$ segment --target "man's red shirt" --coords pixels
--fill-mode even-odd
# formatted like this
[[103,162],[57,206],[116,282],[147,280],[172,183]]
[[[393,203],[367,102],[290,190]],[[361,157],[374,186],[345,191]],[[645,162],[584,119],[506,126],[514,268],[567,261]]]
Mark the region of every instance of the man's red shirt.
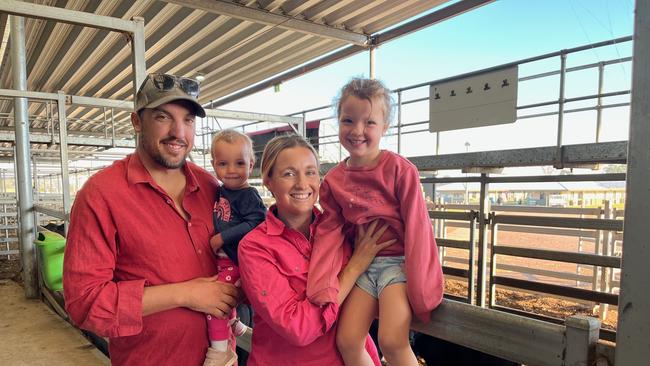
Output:
[[154,181],[135,153],[92,176],[78,193],[72,209],[64,261],[64,292],[67,310],[74,322],[81,327],[110,338],[109,350],[113,365],[201,365],[208,343],[205,315],[185,308],[177,308],[142,317],[142,297],[145,286],[175,283],[216,274],[217,268],[209,246],[209,239],[212,234],[212,208],[217,189],[217,182],[208,172],[189,162],[185,164],[183,171],[187,179],[182,205],[190,217],[187,221],[176,211],[173,201]]

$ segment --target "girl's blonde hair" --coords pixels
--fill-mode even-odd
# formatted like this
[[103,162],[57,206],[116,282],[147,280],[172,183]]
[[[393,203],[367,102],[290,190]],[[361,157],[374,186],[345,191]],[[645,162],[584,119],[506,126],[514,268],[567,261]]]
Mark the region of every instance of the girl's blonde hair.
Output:
[[214,157],[215,148],[217,143],[221,141],[233,144],[236,141],[241,140],[245,142],[249,155],[254,164],[256,159],[253,148],[253,143],[249,136],[245,134],[235,130],[231,129],[224,129],[215,134],[212,139],[211,146],[211,156]]
[[304,138],[302,136],[294,134],[287,134],[274,137],[266,145],[263,152],[260,165],[261,174],[264,184],[270,179],[273,173],[273,168],[277,160],[277,158],[282,151],[289,148],[298,147],[304,147],[312,152],[317,162],[317,168],[320,168],[318,154],[314,147]]
[[378,98],[381,102],[386,124],[390,125],[393,115],[393,100],[391,92],[381,81],[375,79],[353,78],[346,84],[342,88],[339,95],[335,100],[335,104],[337,107],[337,116],[340,116],[341,108],[342,103],[350,96],[354,96],[360,99],[367,100],[371,103],[372,106],[373,99]]

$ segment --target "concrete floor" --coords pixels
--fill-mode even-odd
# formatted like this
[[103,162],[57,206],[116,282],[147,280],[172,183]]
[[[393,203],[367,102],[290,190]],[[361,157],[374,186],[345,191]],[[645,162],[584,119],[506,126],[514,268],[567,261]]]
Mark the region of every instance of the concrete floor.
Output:
[[77,366],[110,365],[109,360],[100,352],[76,329],[61,318],[45,304],[38,300],[26,300],[23,289],[15,282],[8,280],[0,280],[0,365],[7,366],[37,366],[44,365]]

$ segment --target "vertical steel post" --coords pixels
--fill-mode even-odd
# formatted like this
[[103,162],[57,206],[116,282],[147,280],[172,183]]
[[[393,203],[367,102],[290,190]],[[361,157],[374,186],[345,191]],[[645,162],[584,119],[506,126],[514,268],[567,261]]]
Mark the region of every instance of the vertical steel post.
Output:
[[618,319],[618,327],[616,341],[617,346],[615,360],[615,365],[645,365],[650,359],[650,317],[647,312],[650,307],[650,291],[647,291],[647,281],[650,276],[650,237],[647,232],[647,216],[650,211],[650,192],[648,184],[650,180],[650,150],[647,145],[650,140],[650,124],[648,118],[650,111],[650,1],[637,0],[635,12],[634,45],[632,67],[632,78],[629,138],[627,160],[627,172],[625,210],[624,237]]
[[596,137],[596,143],[600,142],[601,138],[602,118],[602,96],[604,89],[604,63],[601,62],[598,67],[598,94],[596,110],[597,112]]
[[375,53],[376,47],[370,47],[369,50],[369,78],[371,79],[375,79]]
[[471,211],[471,218],[469,222],[469,243],[468,262],[469,266],[468,277],[468,304],[474,304],[476,300],[476,280],[475,276],[476,272],[475,260],[476,256],[475,245],[475,236],[477,215],[477,211]]
[[[609,256],[613,256],[614,242],[614,232],[607,230],[609,231],[602,231],[602,250],[601,248],[602,255]],[[611,284],[610,279],[613,272],[613,268],[607,267],[601,267],[601,282],[599,290],[602,292],[611,293]],[[608,314],[609,305],[605,303],[599,303],[599,317],[601,321],[605,321]],[[609,200],[606,200],[604,206],[604,219],[614,219],[611,205]]]
[[489,299],[489,305],[491,308],[495,306],[496,302],[496,286],[493,279],[497,272],[497,264],[495,250],[497,244],[498,226],[493,222],[491,222],[490,227],[491,227],[490,238],[491,238],[490,243],[491,252],[490,259],[489,291],[488,297]]
[[566,68],[566,60],[567,56],[565,52],[562,52],[561,57],[560,84],[559,88],[560,88],[559,94],[558,105],[558,122],[557,139],[557,143],[555,167],[559,169],[563,169],[562,154],[562,146],[563,124],[565,101],[565,90]]
[[[19,235],[25,294],[27,298],[37,298],[39,294],[35,248],[33,241],[36,233],[32,212],[33,208],[33,193],[31,188],[30,153],[28,107],[27,98],[14,98],[15,141],[16,151],[15,157],[16,169],[15,182],[19,199],[18,203],[20,222],[20,231]],[[25,50],[25,33],[24,18],[10,15],[11,30],[10,37],[10,45],[13,76],[13,85],[16,90],[27,91],[26,59]]]
[[300,135],[306,138],[307,138],[306,118],[306,112],[303,112],[302,115],[302,119],[298,126],[298,131]]
[[598,342],[600,326],[600,321],[594,318],[585,316],[571,316],[566,319],[565,324],[566,328],[565,337],[566,349],[565,354],[564,365],[579,366],[587,366],[595,364],[596,354],[596,346]]
[[69,216],[71,204],[70,200],[69,179],[67,133],[67,122],[65,100],[65,94],[61,91],[59,91],[57,100],[59,121],[60,157],[61,164],[63,211],[65,216],[64,225],[64,231],[67,237],[69,220]]
[[[35,206],[39,204],[39,183],[36,158],[32,154],[31,158],[32,162],[33,186],[33,198]],[[33,212],[35,224],[37,231],[40,224],[39,215],[39,211],[38,213],[34,208]]]
[[401,149],[401,145],[402,119],[402,92],[401,90],[397,92],[398,97],[397,104],[397,153],[400,154],[402,153]]
[[144,22],[144,18],[140,17],[133,17],[132,20],[136,25],[136,29],[132,36],[131,48],[132,50],[132,59],[133,81],[133,95],[135,95],[142,84],[146,77],[145,41]]
[[483,307],[486,305],[487,253],[487,233],[488,217],[487,213],[490,211],[490,205],[487,192],[489,188],[489,185],[487,181],[487,173],[481,173],[480,192],[480,203],[478,216],[479,230],[478,266],[477,291],[477,305]]

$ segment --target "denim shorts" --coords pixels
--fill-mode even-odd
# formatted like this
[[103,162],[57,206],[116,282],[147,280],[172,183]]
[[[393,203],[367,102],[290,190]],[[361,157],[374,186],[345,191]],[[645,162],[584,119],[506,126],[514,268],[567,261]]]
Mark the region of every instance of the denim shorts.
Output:
[[397,283],[406,282],[406,276],[401,265],[404,263],[404,256],[379,256],[374,258],[374,259],[367,269],[356,281],[356,285],[372,296],[377,299],[384,288],[392,284]]

